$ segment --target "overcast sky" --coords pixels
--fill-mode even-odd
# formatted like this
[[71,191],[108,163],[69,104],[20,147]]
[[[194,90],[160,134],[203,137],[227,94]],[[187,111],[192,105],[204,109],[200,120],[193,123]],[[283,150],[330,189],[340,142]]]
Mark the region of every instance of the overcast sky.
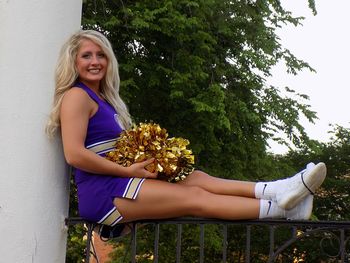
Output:
[[[270,81],[271,85],[286,86],[290,87],[298,92],[309,95],[311,100],[308,103],[312,106],[312,110],[316,111],[319,118],[315,124],[311,124],[304,120],[302,122],[309,136],[314,139],[324,142],[329,141],[329,135],[327,132],[331,129],[328,124],[338,124],[348,128],[350,127],[350,112],[349,108],[350,92],[350,69],[349,65],[350,61],[350,19],[348,14],[350,9],[350,0],[336,0],[330,1],[320,0],[316,0],[316,7],[318,14],[314,17],[311,11],[308,7],[307,0],[282,1],[284,7],[293,12],[294,16],[302,16],[306,17],[302,26],[295,27],[293,26],[284,27],[279,33],[283,45],[299,58],[309,63],[318,73],[313,73],[306,71],[300,73],[296,76],[286,74],[284,67],[280,65],[273,70],[273,77]],[[285,148],[272,144],[272,151],[276,153],[281,153],[285,152]]]

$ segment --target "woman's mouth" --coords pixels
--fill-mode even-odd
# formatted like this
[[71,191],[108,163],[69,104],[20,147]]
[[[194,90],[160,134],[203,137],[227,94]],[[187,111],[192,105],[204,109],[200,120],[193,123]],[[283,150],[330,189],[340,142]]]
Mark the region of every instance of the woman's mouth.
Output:
[[97,74],[102,70],[100,69],[89,69],[88,71],[90,72],[88,73]]

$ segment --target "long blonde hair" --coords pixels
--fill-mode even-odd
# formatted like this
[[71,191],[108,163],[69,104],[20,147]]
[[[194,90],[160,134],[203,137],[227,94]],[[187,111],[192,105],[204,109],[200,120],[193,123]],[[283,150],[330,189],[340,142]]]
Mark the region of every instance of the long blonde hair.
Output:
[[108,61],[106,76],[101,80],[100,91],[106,100],[114,107],[118,114],[119,121],[125,129],[131,127],[131,119],[127,107],[119,95],[119,88],[120,82],[118,68],[118,63],[110,43],[104,35],[94,30],[81,30],[71,36],[61,49],[55,71],[55,88],[53,104],[49,119],[46,126],[46,132],[49,137],[53,137],[60,126],[60,109],[63,97],[68,90],[74,85],[78,78],[78,73],[76,69],[75,62],[78,50],[83,39],[88,39],[99,45],[107,57]]

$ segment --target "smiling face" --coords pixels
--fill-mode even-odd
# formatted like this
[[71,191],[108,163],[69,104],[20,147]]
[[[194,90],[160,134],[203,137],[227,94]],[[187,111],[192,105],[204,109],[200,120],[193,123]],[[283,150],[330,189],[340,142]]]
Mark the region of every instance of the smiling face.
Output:
[[108,60],[105,54],[99,45],[96,44],[92,41],[87,39],[83,39],[78,50],[76,60],[76,68],[79,75],[79,80],[93,89],[98,90],[101,81],[104,77],[107,70]]

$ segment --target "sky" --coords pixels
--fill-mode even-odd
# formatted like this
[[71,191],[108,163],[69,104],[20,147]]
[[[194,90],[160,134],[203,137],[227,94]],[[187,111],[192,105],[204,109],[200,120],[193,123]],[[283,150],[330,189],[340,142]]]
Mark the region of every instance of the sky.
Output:
[[[350,18],[348,14],[350,7],[350,0],[335,0],[331,1],[321,0],[316,0],[317,15],[314,16],[308,6],[307,0],[283,0],[282,5],[288,10],[292,12],[294,16],[301,16],[305,17],[303,25],[298,27],[290,26],[282,28],[278,33],[281,39],[282,45],[290,50],[296,57],[305,61],[318,72],[313,73],[308,70],[301,72],[296,76],[285,73],[285,67],[281,65],[276,66],[272,72],[273,76],[268,80],[270,84],[282,87],[287,86],[301,93],[308,95],[311,99],[306,103],[311,105],[311,110],[316,111],[319,119],[315,120],[315,124],[311,124],[307,120],[301,119],[301,122],[310,138],[323,142],[329,141],[330,136],[328,132],[332,129],[328,124],[337,124],[347,128],[350,128],[350,112],[349,108],[350,92],[350,66],[349,68],[350,59]],[[270,143],[271,151],[275,153],[285,153],[287,149],[274,143]]]

